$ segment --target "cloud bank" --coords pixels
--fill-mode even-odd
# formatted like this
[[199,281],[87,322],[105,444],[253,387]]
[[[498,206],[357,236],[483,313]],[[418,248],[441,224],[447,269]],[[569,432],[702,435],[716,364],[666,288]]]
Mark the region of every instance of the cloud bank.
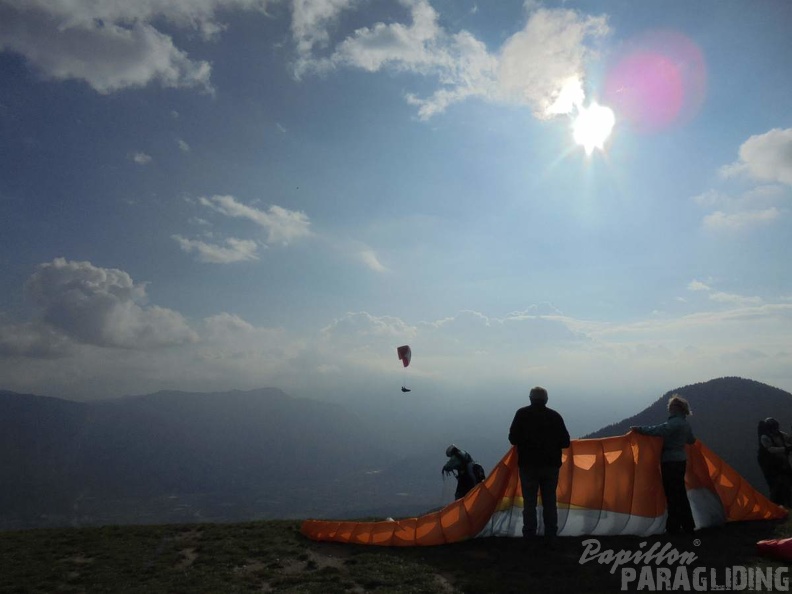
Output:
[[537,8],[529,12],[524,29],[509,37],[499,50],[492,52],[469,31],[451,31],[441,26],[439,15],[428,0],[399,0],[409,15],[409,22],[376,22],[345,34],[339,31],[341,16],[366,5],[358,0],[153,0],[146,2],[116,2],[112,0],[84,0],[48,2],[41,0],[0,0],[0,49],[20,54],[45,79],[83,81],[102,94],[157,83],[165,87],[213,91],[210,62],[190,57],[163,25],[180,30],[196,31],[206,40],[218,38],[227,30],[219,15],[226,11],[247,11],[266,15],[270,5],[287,6],[291,15],[290,33],[295,54],[294,71],[297,78],[341,68],[360,69],[369,72],[391,71],[431,78],[439,87],[426,98],[407,92],[406,100],[417,107],[420,119],[428,119],[456,103],[474,97],[486,101],[527,105],[539,119],[570,112],[575,104],[582,105],[586,62],[596,56],[596,43],[610,33],[606,17],[587,15],[573,10]]
[[760,295],[741,295],[718,288],[713,281],[691,280],[675,313],[653,313],[625,324],[588,320],[562,313],[550,305],[533,306],[500,317],[473,310],[457,312],[437,320],[409,321],[396,316],[361,311],[347,313],[311,330],[257,326],[235,314],[221,311],[202,319],[189,320],[176,311],[148,303],[146,288],[123,271],[59,258],[36,267],[26,285],[26,294],[35,314],[31,320],[0,318],[0,369],[7,388],[85,398],[171,389],[202,390],[276,386],[299,395],[330,399],[343,395],[387,393],[402,381],[404,372],[396,357],[396,346],[409,343],[414,351],[408,379],[427,393],[441,393],[478,398],[484,389],[494,400],[524,393],[527,385],[546,384],[575,397],[604,392],[615,403],[629,401],[630,394],[658,394],[674,386],[727,375],[740,375],[792,389],[792,351],[787,344],[792,328],[792,297],[769,299]]

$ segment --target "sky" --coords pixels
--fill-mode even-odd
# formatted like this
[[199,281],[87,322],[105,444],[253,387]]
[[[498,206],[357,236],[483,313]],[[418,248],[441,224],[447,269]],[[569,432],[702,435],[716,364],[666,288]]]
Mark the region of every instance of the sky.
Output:
[[[370,0],[160,0],[120,3],[110,0],[0,0],[0,388],[84,400],[175,389],[206,391],[277,386],[293,396],[406,407],[430,400],[441,406],[511,407],[526,401],[530,386],[544,385],[558,410],[635,413],[672,388],[724,376],[748,377],[792,392],[792,108],[792,3],[782,0],[759,2],[574,1]],[[413,363],[402,368],[395,349],[408,343]]]

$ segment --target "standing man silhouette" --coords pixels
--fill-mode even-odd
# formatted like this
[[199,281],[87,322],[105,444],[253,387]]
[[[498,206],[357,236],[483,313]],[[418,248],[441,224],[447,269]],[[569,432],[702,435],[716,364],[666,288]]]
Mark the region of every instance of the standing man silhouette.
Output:
[[519,473],[524,502],[523,515],[523,537],[529,540],[537,536],[537,493],[541,493],[545,543],[552,544],[557,533],[558,527],[556,496],[561,458],[561,450],[570,446],[570,437],[562,417],[558,412],[547,407],[548,395],[547,390],[541,387],[534,387],[530,392],[530,405],[519,409],[515,415],[509,431],[509,442],[517,447]]

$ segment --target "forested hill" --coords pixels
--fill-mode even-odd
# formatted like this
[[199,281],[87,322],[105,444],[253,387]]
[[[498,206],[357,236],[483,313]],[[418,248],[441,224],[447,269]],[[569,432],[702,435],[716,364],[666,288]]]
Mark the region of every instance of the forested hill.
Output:
[[651,405],[637,414],[585,436],[587,439],[623,434],[629,431],[630,426],[659,424],[667,418],[667,403],[670,396],[675,393],[687,399],[694,414],[688,419],[696,436],[734,468],[755,487],[767,494],[766,484],[756,462],[757,446],[757,425],[759,420],[772,416],[779,420],[783,431],[789,431],[792,424],[792,394],[785,391],[757,381],[735,377],[723,377],[670,390]]

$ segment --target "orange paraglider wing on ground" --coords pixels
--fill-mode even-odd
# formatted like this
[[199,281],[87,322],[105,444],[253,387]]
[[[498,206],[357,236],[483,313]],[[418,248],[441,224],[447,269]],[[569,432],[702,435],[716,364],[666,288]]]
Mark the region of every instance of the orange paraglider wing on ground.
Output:
[[[665,503],[660,473],[661,438],[645,436],[632,432],[622,436],[599,439],[574,440],[564,452],[558,487],[559,536],[625,534],[646,535],[660,533],[664,529]],[[310,539],[387,546],[422,546],[452,543],[480,536],[521,536],[523,502],[517,466],[516,450],[511,448],[486,478],[464,497],[435,512],[420,517],[374,522],[307,520],[302,524],[301,532]],[[776,519],[785,517],[787,512],[767,499],[700,441],[688,448],[687,490],[697,527],[719,525],[726,521]]]

